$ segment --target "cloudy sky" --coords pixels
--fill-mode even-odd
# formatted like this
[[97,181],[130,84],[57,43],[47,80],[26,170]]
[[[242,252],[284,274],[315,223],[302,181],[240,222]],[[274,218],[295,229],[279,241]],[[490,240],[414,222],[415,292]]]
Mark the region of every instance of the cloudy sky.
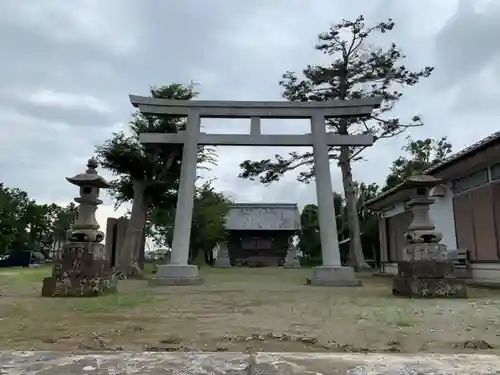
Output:
[[[308,0],[232,0],[71,0],[1,0],[0,5],[0,160],[1,180],[8,186],[21,188],[41,202],[68,203],[77,192],[64,178],[82,171],[96,144],[101,143],[127,123],[133,110],[128,100],[128,93],[147,95],[150,85],[198,82],[201,100],[281,100],[278,81],[285,70],[300,71],[305,65],[324,61],[324,57],[313,49],[317,34],[342,18],[352,19],[363,13],[368,23],[392,17],[397,27],[379,43],[396,41],[407,55],[406,66],[416,69],[428,64],[437,67],[433,76],[418,86],[405,91],[405,98],[394,111],[403,119],[421,113],[426,125],[411,132],[412,137],[435,137],[448,136],[456,151],[498,130],[500,118],[499,92],[500,72],[500,0],[470,0]],[[238,179],[238,164],[245,159],[267,157],[287,151],[280,149],[221,148],[219,164],[207,176],[217,178],[217,187],[231,195],[236,201],[297,202],[303,204],[316,201],[314,185],[299,184],[292,173],[267,189],[258,183]],[[404,136],[381,142],[364,153],[366,160],[355,165],[355,179],[370,182],[382,182],[392,160],[399,156]],[[264,133],[303,133],[308,131],[306,123],[299,121],[264,121]],[[250,128],[243,121],[218,120],[203,123],[205,131],[245,133]],[[97,216],[104,227],[106,217],[116,215],[108,198]],[[332,164],[334,190],[341,190],[340,173]]]

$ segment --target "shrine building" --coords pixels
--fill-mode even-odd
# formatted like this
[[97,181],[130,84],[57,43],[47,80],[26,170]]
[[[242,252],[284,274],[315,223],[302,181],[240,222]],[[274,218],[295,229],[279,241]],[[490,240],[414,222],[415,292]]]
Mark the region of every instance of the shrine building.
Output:
[[233,266],[281,266],[284,262],[288,247],[289,239],[297,234],[300,230],[300,213],[297,204],[291,203],[236,203],[231,206],[227,215],[226,228],[229,233],[227,240],[227,244],[230,261]]

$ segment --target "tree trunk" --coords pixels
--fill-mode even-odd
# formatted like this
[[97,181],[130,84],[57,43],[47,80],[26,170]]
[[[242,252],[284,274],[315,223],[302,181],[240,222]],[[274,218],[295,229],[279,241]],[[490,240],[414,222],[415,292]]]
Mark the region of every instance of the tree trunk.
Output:
[[144,234],[142,234],[140,244],[138,251],[138,264],[141,270],[144,271],[145,257],[145,248],[144,241],[145,243]]
[[[352,167],[350,161],[350,150],[349,146],[340,146],[339,165],[341,169],[344,192],[346,200],[346,205],[349,228],[349,261],[352,267],[357,271],[366,268],[370,266],[365,262],[362,247],[359,219],[357,209],[356,199],[354,194],[352,172]],[[349,64],[349,58],[348,54],[344,54],[344,64],[339,84],[339,99],[344,100],[346,99],[348,92],[347,68]],[[348,135],[348,123],[344,121],[340,121],[339,134],[344,135]]]
[[348,147],[341,147],[339,161],[339,165],[341,169],[344,192],[346,199],[346,206],[348,217],[350,244],[349,242],[349,260],[352,267],[358,271],[362,269],[370,269],[369,265],[365,262],[362,248],[360,228],[359,219],[357,209],[356,199],[354,194],[352,173],[352,169],[349,158],[349,151]]
[[117,271],[121,273],[128,278],[142,278],[143,273],[139,265],[139,253],[142,242],[143,232],[146,220],[147,207],[146,204],[146,197],[145,195],[147,184],[143,181],[133,180],[133,187],[134,193],[133,197],[131,214],[125,237],[124,244],[120,250],[120,254]]
[[212,267],[214,264],[214,255],[213,250],[212,248],[209,252],[209,263]]

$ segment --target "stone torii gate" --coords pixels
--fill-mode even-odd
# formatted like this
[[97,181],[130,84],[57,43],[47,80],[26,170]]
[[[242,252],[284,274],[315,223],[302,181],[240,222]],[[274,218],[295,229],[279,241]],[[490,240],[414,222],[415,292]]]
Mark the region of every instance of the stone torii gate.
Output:
[[[313,268],[312,285],[343,285],[348,286],[359,285],[352,268],[341,266],[329,163],[328,146],[371,146],[374,141],[373,136],[363,135],[335,135],[326,132],[325,119],[336,117],[369,116],[374,109],[380,106],[383,98],[374,98],[359,100],[320,102],[301,102],[205,101],[160,99],[129,95],[132,105],[145,114],[187,117],[186,130],[175,133],[144,133],[140,135],[140,143],[174,143],[183,144],[182,164],[174,227],[174,231],[170,263],[158,267],[154,283],[161,285],[185,285],[202,283],[197,266],[188,264],[190,236],[197,172],[197,161],[198,145],[255,146],[313,146],[318,211],[322,252],[323,266]],[[260,118],[297,119],[311,119],[311,134],[270,135],[261,133]],[[200,131],[201,118],[250,118],[250,134],[207,134]]]

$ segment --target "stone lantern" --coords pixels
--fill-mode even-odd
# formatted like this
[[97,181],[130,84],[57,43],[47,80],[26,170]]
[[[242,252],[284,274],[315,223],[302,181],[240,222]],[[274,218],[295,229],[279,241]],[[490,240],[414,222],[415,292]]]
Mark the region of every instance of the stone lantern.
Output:
[[297,253],[297,247],[294,243],[293,235],[288,238],[288,247],[283,268],[288,269],[297,269],[301,268],[300,262]]
[[218,246],[217,258],[216,258],[214,263],[214,267],[219,268],[231,268],[232,266],[230,260],[228,248],[228,245],[226,241],[224,241],[218,244]]
[[98,199],[101,188],[109,188],[110,185],[104,178],[97,174],[96,168],[99,166],[95,159],[89,159],[86,172],[75,176],[66,178],[68,182],[79,187],[80,196],[74,199],[76,203],[79,203],[79,210],[77,219],[67,235],[69,241],[84,242],[92,242],[99,243],[103,241],[104,237],[104,233],[98,230],[101,226],[96,222],[95,214],[98,205],[102,204],[102,200]]
[[402,260],[398,262],[398,276],[393,279],[393,294],[402,296],[455,298],[460,297],[467,297],[465,281],[458,279],[454,276],[454,262],[447,259],[447,249],[445,245],[440,243],[442,235],[435,227],[429,215],[429,208],[434,202],[434,198],[430,197],[430,189],[443,182],[442,180],[428,175],[414,175],[405,180],[402,185],[402,189],[410,190],[410,199],[407,203],[407,207],[413,213],[413,218],[405,234],[405,244],[402,253]]
[[103,245],[104,233],[99,231],[100,227],[96,220],[95,215],[97,208],[103,202],[99,198],[100,188],[110,188],[109,183],[95,171],[99,163],[94,159],[88,159],[87,170],[83,173],[66,179],[71,183],[79,187],[80,196],[73,199],[79,204],[77,220],[67,233],[67,242],[64,247],[61,255],[54,263],[52,276],[43,280],[42,296],[52,296],[56,297],[67,296],[97,296],[109,292],[115,292],[116,288],[111,281],[112,277],[111,266]]

